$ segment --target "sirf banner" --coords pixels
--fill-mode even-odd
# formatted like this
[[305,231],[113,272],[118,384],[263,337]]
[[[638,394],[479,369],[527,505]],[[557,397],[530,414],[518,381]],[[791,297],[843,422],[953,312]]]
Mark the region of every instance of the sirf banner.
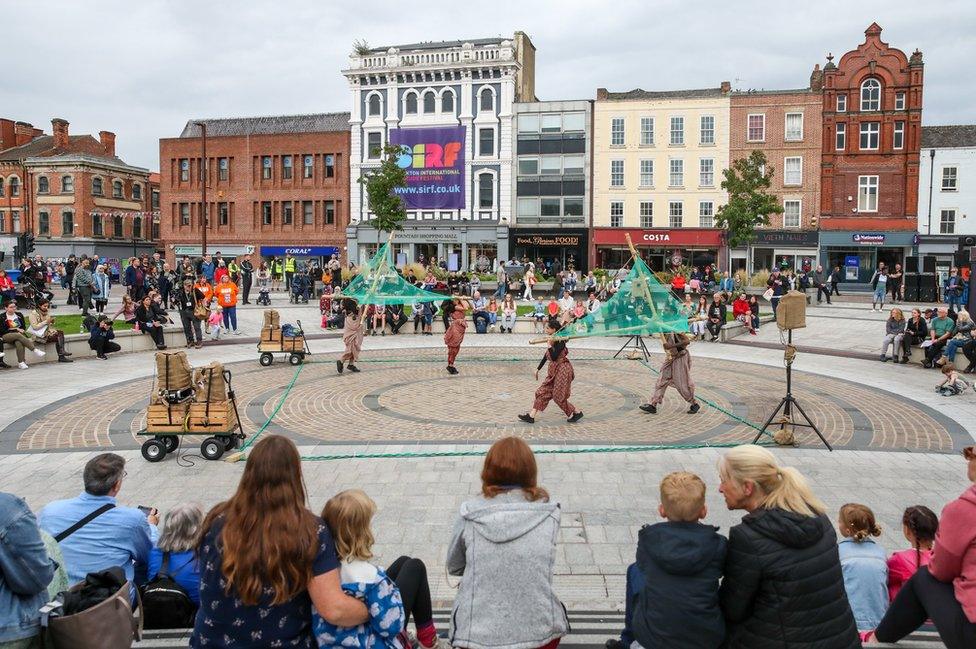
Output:
[[407,171],[406,186],[394,189],[408,209],[461,209],[465,207],[464,174],[465,126],[455,127],[443,127],[396,129],[391,132],[390,142],[401,147],[398,165]]

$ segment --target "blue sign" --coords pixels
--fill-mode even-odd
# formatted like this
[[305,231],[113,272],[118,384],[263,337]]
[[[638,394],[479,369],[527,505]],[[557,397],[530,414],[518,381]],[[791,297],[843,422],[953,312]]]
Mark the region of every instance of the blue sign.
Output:
[[339,255],[341,250],[337,247],[329,246],[309,246],[305,247],[297,246],[261,246],[261,256],[283,256],[287,254],[297,257],[329,257],[334,254]]
[[845,257],[845,266],[852,267],[859,267],[859,256],[855,255],[849,255]]

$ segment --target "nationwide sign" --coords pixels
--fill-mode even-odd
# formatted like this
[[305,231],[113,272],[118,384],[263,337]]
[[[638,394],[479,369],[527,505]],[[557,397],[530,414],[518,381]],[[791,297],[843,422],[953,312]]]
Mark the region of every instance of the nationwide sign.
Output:
[[852,238],[853,242],[862,245],[883,245],[887,236],[883,233],[853,233]]
[[464,150],[465,126],[453,127],[443,127],[396,129],[391,132],[390,143],[401,147],[401,152],[397,159],[397,164],[406,171],[406,186],[393,189],[408,209],[461,209],[465,208],[464,191],[464,177],[465,163]]

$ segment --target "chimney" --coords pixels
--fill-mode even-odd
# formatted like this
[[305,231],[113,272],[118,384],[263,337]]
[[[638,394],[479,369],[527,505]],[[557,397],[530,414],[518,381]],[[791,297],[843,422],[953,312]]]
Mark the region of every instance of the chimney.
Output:
[[731,85],[729,81],[722,81],[720,85],[721,92],[724,94],[728,94],[731,90]]
[[823,91],[823,82],[824,74],[818,63],[813,70],[810,77],[810,90],[817,92]]
[[100,131],[99,134],[100,138],[100,142],[107,156],[111,157],[115,157],[115,140],[116,136],[114,133],[107,131]]
[[24,122],[16,122],[14,126],[14,142],[13,146],[20,146],[28,143],[34,138],[35,130],[31,124]]
[[597,88],[596,99],[599,100],[607,100],[608,96],[608,90],[605,88]]
[[67,149],[69,138],[69,122],[60,118],[54,118],[52,121],[52,132],[54,139],[55,148],[62,149]]

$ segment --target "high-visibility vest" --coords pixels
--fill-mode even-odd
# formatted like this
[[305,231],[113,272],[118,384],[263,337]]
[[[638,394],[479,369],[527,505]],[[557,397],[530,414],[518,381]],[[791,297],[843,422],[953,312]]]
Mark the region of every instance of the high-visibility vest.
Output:
[[286,272],[295,272],[296,268],[296,261],[294,257],[286,258],[284,268]]

